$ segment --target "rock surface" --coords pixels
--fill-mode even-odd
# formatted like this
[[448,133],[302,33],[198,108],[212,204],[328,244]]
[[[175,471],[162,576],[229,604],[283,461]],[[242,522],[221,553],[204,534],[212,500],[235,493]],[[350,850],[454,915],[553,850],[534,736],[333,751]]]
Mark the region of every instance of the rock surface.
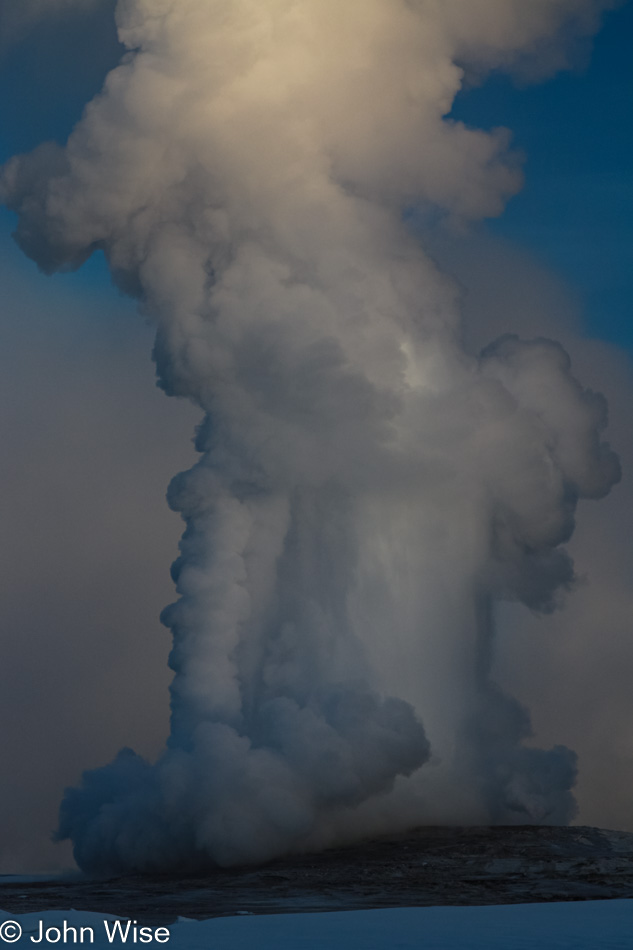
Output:
[[179,916],[203,918],[241,913],[271,913],[380,908],[400,906],[496,904],[633,897],[633,834],[586,827],[519,827],[421,828],[408,833],[315,854],[288,857],[260,867],[218,869],[198,877],[129,877],[101,880],[80,877],[43,881],[0,879],[0,908],[10,914],[69,908],[111,913],[149,923],[168,924]]

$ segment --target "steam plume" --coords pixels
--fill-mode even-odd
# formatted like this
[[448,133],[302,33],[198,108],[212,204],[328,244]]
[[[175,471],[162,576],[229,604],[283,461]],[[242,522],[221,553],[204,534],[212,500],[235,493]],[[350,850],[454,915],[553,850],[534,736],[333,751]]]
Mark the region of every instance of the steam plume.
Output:
[[[4,166],[0,196],[19,216],[17,241],[47,271],[76,268],[96,249],[105,251],[115,279],[157,323],[155,359],[164,391],[193,401],[205,412],[195,440],[201,460],[170,485],[168,499],[187,524],[173,572],[180,599],[162,614],[173,633],[172,730],[164,756],[152,766],[128,750],[67,793],[61,809],[59,836],[72,838],[78,863],[87,870],[150,869],[255,860],[328,842],[350,815],[367,833],[378,819],[396,824],[403,779],[415,773],[420,821],[432,797],[462,790],[454,820],[566,822],[574,813],[575,754],[561,747],[546,751],[527,747],[530,715],[492,681],[495,601],[512,598],[537,611],[551,611],[574,582],[573,564],[561,546],[572,534],[578,498],[601,498],[619,477],[618,461],[600,436],[606,424],[606,402],[575,381],[565,351],[555,342],[503,337],[474,359],[461,349],[456,293],[408,232],[401,213],[407,208],[461,222],[499,213],[521,181],[504,132],[482,133],[445,118],[467,70],[531,63],[537,72],[562,65],[563,50],[553,41],[563,26],[592,31],[602,4],[590,0],[348,0],[118,0],[119,35],[128,52],[63,148],[48,143]],[[439,765],[429,766],[429,739]]]

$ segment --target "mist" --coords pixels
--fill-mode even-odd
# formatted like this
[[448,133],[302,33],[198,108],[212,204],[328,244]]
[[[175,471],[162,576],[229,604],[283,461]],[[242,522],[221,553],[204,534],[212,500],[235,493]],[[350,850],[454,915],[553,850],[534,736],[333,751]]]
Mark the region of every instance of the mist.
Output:
[[605,441],[607,401],[578,381],[565,348],[544,336],[526,339],[505,331],[474,353],[463,335],[459,287],[439,269],[405,219],[413,207],[426,229],[459,229],[498,213],[522,182],[506,131],[481,132],[445,118],[461,85],[495,67],[540,77],[568,62],[563,36],[590,34],[606,4],[545,1],[530,5],[494,0],[394,3],[378,0],[344,8],[330,2],[204,3],[199,0],[119,0],[116,23],[127,52],[62,148],[49,142],[3,166],[0,197],[18,216],[17,242],[48,273],[76,269],[96,250],[104,251],[117,286],[135,298],[156,327],[154,354],[160,387],[201,409],[196,465],[172,480],[167,499],[187,525],[172,572],[180,599],[161,615],[173,634],[170,737],[155,763],[125,748],[109,766],[87,772],[61,803],[59,838],[72,840],[76,860],[85,870],[149,870],[249,862],[423,821],[567,823],[575,816],[576,754],[562,744],[535,748],[529,711],[494,679],[500,604],[521,604],[534,613],[553,614],[578,582],[569,551],[579,499],[601,499],[620,478],[619,461]]

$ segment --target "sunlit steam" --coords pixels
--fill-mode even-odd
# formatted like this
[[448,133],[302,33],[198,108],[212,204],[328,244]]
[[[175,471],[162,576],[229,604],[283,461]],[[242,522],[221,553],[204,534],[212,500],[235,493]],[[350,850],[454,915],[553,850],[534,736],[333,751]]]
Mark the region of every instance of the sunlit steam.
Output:
[[606,423],[606,402],[575,381],[565,352],[556,342],[503,337],[474,359],[461,346],[457,295],[404,223],[413,209],[432,226],[455,225],[499,213],[521,182],[506,132],[483,133],[446,118],[465,74],[511,64],[536,74],[565,64],[558,30],[592,31],[603,3],[582,0],[213,0],[118,0],[118,27],[128,52],[63,148],[48,143],[4,166],[0,196],[19,216],[17,241],[47,271],[78,267],[96,248],[105,251],[115,280],[157,324],[155,358],[163,390],[194,401],[205,414],[197,433],[198,464],[172,481],[168,498],[187,524],[173,573],[180,599],[162,614],[173,633],[172,731],[162,758],[151,766],[129,750],[66,793],[58,833],[73,840],[79,866],[92,870],[159,869],[253,861],[424,820],[566,823],[574,814],[575,755],[563,746],[546,751],[528,747],[529,714],[493,682],[494,603],[506,598],[549,612],[574,582],[573,564],[561,546],[572,535],[577,500],[604,496],[619,476],[618,461],[600,437]]

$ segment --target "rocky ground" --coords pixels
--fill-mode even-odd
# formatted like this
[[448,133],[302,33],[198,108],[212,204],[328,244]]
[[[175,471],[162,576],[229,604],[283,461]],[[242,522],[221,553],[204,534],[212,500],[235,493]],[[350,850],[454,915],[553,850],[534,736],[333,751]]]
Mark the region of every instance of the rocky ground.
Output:
[[70,908],[130,916],[143,923],[169,924],[179,916],[202,918],[248,912],[271,913],[434,905],[463,905],[578,900],[633,897],[633,834],[586,827],[565,828],[521,826],[515,827],[451,828],[421,828],[412,832],[326,852],[282,859],[258,868],[220,869],[197,877],[130,877],[102,880],[82,878],[33,882],[0,879],[0,908],[10,914]]

